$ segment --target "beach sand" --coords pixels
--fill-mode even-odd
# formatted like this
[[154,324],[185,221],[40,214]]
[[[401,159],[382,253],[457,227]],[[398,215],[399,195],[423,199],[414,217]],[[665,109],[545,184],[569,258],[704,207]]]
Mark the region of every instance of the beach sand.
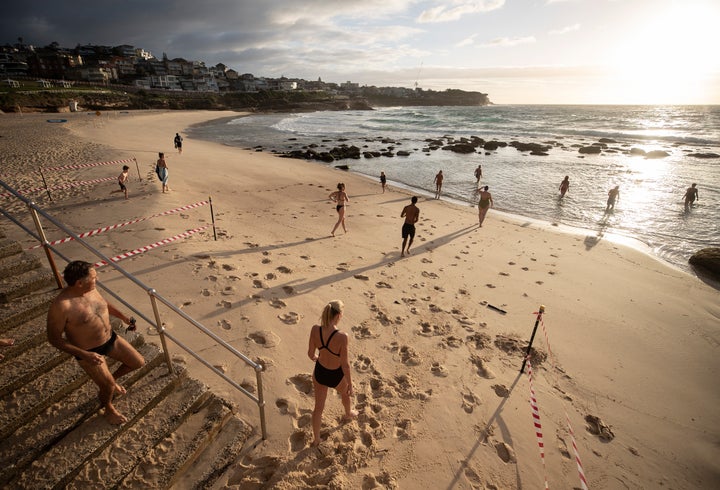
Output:
[[[552,227],[490,211],[482,229],[477,227],[477,209],[422,197],[418,203],[421,213],[411,257],[400,258],[402,211],[412,194],[392,187],[383,195],[379,182],[321,165],[185,138],[182,156],[172,148],[173,135],[192,124],[233,114],[228,112],[148,112],[63,115],[67,123],[47,123],[48,115],[0,115],[1,179],[24,190],[40,186],[37,168],[130,159],[130,199],[125,201],[114,180],[85,187],[53,191],[53,202],[40,192],[32,195],[53,216],[80,232],[146,217],[212,197],[218,240],[209,229],[118,263],[251,359],[262,361],[269,437],[247,451],[218,484],[218,488],[542,488],[546,475],[550,488],[581,488],[566,417],[572,426],[589,488],[717,488],[720,484],[720,360],[720,304],[718,291],[687,274],[596,233],[562,233]],[[308,334],[328,300],[343,300],[345,312],[340,328],[350,334],[350,358],[358,419],[344,424],[339,395],[329,393],[324,416],[321,447],[311,448],[312,364],[307,355]],[[209,205],[124,226],[87,240],[110,257],[211,223]],[[162,311],[166,328],[244,386],[255,387],[255,373],[186,323]],[[171,343],[172,357],[237,406],[242,418],[259,428],[257,406]],[[518,373],[540,304],[547,308],[534,341],[533,381],[545,449],[544,468],[533,423],[528,376]],[[118,176],[122,164],[43,172],[50,185]],[[98,278],[152,317],[147,293],[105,266]],[[346,183],[348,233],[329,237],[337,215],[328,197],[340,181]],[[167,152],[171,192],[163,195],[153,167],[159,151]],[[97,261],[88,251],[73,243],[59,245],[70,258]],[[5,233],[31,246],[19,229],[3,219]],[[64,236],[48,225],[48,240]],[[139,324],[150,342],[158,336]]]

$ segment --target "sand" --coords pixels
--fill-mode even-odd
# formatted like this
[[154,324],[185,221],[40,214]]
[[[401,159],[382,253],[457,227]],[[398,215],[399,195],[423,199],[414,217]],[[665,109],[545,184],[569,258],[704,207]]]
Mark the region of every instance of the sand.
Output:
[[[250,447],[219,485],[247,488],[542,488],[546,476],[551,488],[581,488],[567,418],[573,429],[589,488],[717,488],[720,484],[719,295],[712,287],[637,250],[592,233],[563,233],[553,227],[490,210],[482,228],[477,228],[477,209],[421,196],[418,230],[410,257],[400,258],[401,211],[412,194],[391,186],[384,195],[378,181],[321,165],[185,138],[182,156],[171,146],[174,134],[195,123],[232,115],[228,112],[147,112],[62,115],[67,123],[47,123],[48,115],[0,115],[1,179],[22,189],[39,186],[38,167],[131,159],[130,199],[125,202],[114,181],[53,191],[53,202],[40,192],[31,194],[49,213],[79,232],[147,217],[212,197],[217,242],[210,228],[118,262],[123,267],[250,358],[263,363],[269,438]],[[320,449],[311,448],[312,363],[307,356],[307,336],[325,304],[339,298],[347,305],[340,327],[351,335],[350,356],[359,418],[342,424],[340,397],[333,393],[328,396]],[[87,239],[109,257],[212,223],[208,205],[134,223]],[[161,312],[166,328],[246,387],[254,388],[254,372],[166,309]],[[259,428],[258,408],[172,343],[172,357],[236,405],[243,418]],[[528,376],[518,371],[541,304],[546,310],[534,341],[533,383],[545,449],[544,469],[534,428]],[[50,185],[118,176],[122,164],[43,172]],[[151,316],[147,293],[105,266],[98,278]],[[329,236],[337,216],[328,195],[343,181],[349,196],[347,233]],[[158,150],[167,153],[171,192],[164,194],[153,172]],[[97,261],[88,251],[72,243],[60,245],[70,258]],[[23,235],[5,219],[2,227],[13,239]],[[139,321],[139,331],[155,342],[158,336]],[[64,236],[48,225],[48,240]]]

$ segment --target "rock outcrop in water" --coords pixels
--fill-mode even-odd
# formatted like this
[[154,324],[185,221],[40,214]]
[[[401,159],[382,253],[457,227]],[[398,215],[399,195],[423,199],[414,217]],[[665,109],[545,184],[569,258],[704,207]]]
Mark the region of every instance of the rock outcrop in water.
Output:
[[720,247],[709,247],[700,250],[693,254],[689,259],[689,263],[695,267],[706,273],[715,280],[720,281]]

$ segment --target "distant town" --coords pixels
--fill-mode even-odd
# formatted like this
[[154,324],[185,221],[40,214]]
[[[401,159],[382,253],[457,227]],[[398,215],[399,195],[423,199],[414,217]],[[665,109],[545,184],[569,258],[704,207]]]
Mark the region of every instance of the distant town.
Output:
[[[165,54],[159,59],[146,50],[129,45],[107,46],[88,44],[66,49],[55,42],[43,47],[38,47],[25,43],[21,37],[17,43],[0,46],[0,77],[5,87],[21,88],[23,80],[33,80],[46,88],[59,87],[67,88],[84,85],[114,87],[123,86],[130,90],[158,91],[193,94],[261,93],[270,91],[285,92],[318,92],[355,97],[371,98],[377,101],[386,98],[388,103],[402,99],[412,99],[424,105],[484,105],[491,104],[486,94],[456,90],[440,92],[418,88],[361,86],[350,81],[339,83],[324,82],[320,78],[315,81],[287,77],[273,78],[257,76],[250,73],[242,73],[221,63],[209,67],[202,61],[193,61],[180,58],[171,59]],[[432,104],[439,96],[442,103]]]

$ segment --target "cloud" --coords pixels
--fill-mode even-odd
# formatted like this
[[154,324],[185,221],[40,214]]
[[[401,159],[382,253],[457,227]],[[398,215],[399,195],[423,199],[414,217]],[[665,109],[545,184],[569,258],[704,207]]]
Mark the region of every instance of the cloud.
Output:
[[424,11],[417,18],[417,23],[434,23],[454,21],[468,14],[480,13],[487,12],[498,9],[504,6],[506,0],[483,0],[471,2],[465,1],[456,1],[452,2],[455,6],[448,6],[445,1],[442,4]]
[[463,47],[467,46],[472,45],[475,43],[475,38],[477,37],[477,33],[472,35],[464,39],[456,44],[456,47]]
[[481,47],[511,47],[524,44],[536,43],[536,38],[533,36],[526,36],[524,37],[520,37],[510,38],[506,37],[496,38],[492,40],[485,43],[480,44]]
[[550,35],[562,35],[566,34],[570,32],[577,31],[580,29],[580,25],[581,24],[578,23],[571,25],[558,29],[548,31]]

